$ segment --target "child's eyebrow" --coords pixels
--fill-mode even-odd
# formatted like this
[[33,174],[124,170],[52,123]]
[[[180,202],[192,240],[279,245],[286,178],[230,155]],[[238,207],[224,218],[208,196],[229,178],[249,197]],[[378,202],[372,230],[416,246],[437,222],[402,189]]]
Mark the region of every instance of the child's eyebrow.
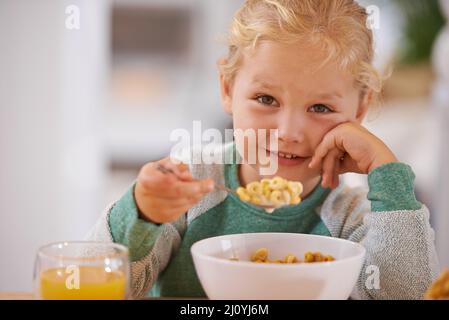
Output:
[[263,87],[270,89],[276,89],[280,87],[274,84],[271,84],[262,79],[254,78],[251,83],[251,84]]
[[[316,99],[331,99],[336,98],[343,99],[343,95],[341,94],[337,91],[333,92],[329,92],[331,93],[326,92],[320,93],[311,93],[310,96]],[[250,84],[255,85],[269,89],[279,89],[282,87],[277,85],[276,85],[259,78],[254,78]]]
[[313,96],[314,98],[323,99],[327,99],[338,98],[342,99],[344,97],[338,92],[333,92],[331,93],[324,93],[314,94]]

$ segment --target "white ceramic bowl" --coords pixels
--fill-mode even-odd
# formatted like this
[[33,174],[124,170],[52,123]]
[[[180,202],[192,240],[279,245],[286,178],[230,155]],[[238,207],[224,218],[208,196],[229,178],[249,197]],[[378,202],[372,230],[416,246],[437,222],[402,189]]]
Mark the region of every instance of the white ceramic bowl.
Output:
[[[356,283],[364,260],[365,248],[356,243],[341,239],[314,235],[291,233],[249,233],[220,236],[204,239],[195,243],[191,248],[194,263],[198,277],[207,295],[211,299],[347,299]],[[337,260],[330,262],[286,264],[263,264],[250,261],[251,255],[258,249],[263,247],[268,248],[268,256],[270,260],[282,259],[288,254],[293,254],[302,260],[305,252],[309,251],[332,255]],[[238,257],[240,261],[230,261],[231,257]]]

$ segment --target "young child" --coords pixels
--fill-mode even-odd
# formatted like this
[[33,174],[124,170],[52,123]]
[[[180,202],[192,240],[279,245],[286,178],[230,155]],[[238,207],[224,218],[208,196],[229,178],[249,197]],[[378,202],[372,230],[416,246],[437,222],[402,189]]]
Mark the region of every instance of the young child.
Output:
[[[185,297],[206,296],[195,273],[190,250],[192,244],[201,239],[226,234],[256,232],[288,232],[318,234],[347,239],[361,243],[367,249],[366,260],[351,298],[364,299],[420,299],[438,274],[439,270],[434,244],[434,233],[430,226],[428,209],[414,198],[414,175],[409,165],[399,162],[384,143],[360,124],[381,89],[381,79],[372,66],[373,52],[372,32],[367,27],[366,11],[353,0],[247,0],[235,16],[229,33],[229,55],[219,62],[221,92],[223,108],[233,117],[234,129],[278,129],[278,153],[274,154],[278,164],[276,176],[302,182],[304,189],[300,204],[277,209],[271,214],[242,201],[235,195],[213,189],[216,183],[234,189],[262,179],[259,162],[249,163],[244,138],[220,147],[225,158],[230,153],[237,160],[230,164],[175,164],[167,158],[146,165],[141,169],[136,182],[121,199],[107,209],[92,231],[89,239],[121,243],[129,248],[132,262],[132,292],[134,297],[152,296]],[[368,175],[369,191],[349,188],[339,183],[339,173],[354,172]],[[367,285],[371,270],[378,270],[379,285]],[[174,170],[178,176],[162,173],[156,169],[158,162]],[[257,139],[257,148],[266,148],[266,153],[274,155],[269,146],[262,146]]]

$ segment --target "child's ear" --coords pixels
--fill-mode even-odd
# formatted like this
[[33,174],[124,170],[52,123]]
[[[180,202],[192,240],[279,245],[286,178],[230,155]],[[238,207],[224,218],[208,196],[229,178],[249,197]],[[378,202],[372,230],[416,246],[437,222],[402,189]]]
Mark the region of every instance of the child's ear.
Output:
[[227,63],[227,59],[223,58],[219,60],[218,60],[217,64],[219,71],[220,89],[222,106],[227,113],[232,115],[232,104],[231,87],[229,83],[226,79],[222,70],[223,66]]
[[372,90],[368,90],[368,91],[364,93],[360,100],[356,116],[356,120],[360,125],[364,119],[367,113],[373,97],[373,93]]

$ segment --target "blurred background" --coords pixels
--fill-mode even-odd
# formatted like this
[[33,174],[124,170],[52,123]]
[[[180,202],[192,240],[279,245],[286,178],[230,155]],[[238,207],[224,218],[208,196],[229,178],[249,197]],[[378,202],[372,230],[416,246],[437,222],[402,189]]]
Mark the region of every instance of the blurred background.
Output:
[[[169,138],[173,129],[182,128],[192,132],[192,120],[202,120],[202,130],[232,128],[231,118],[223,112],[220,104],[216,60],[227,53],[223,40],[232,16],[244,0],[38,0],[0,0],[0,291],[31,291],[34,256],[39,246],[52,241],[82,239],[108,204],[118,199],[132,183],[143,163],[165,157],[174,143]],[[386,74],[392,73],[386,82],[382,105],[370,114],[365,125],[388,144],[402,161],[411,164],[416,174],[416,192],[418,199],[430,208],[441,264],[449,267],[449,192],[449,150],[444,143],[449,137],[449,0],[373,0],[360,2],[369,8],[376,37],[376,66]],[[365,177],[349,173],[343,178],[351,185],[366,184]]]

